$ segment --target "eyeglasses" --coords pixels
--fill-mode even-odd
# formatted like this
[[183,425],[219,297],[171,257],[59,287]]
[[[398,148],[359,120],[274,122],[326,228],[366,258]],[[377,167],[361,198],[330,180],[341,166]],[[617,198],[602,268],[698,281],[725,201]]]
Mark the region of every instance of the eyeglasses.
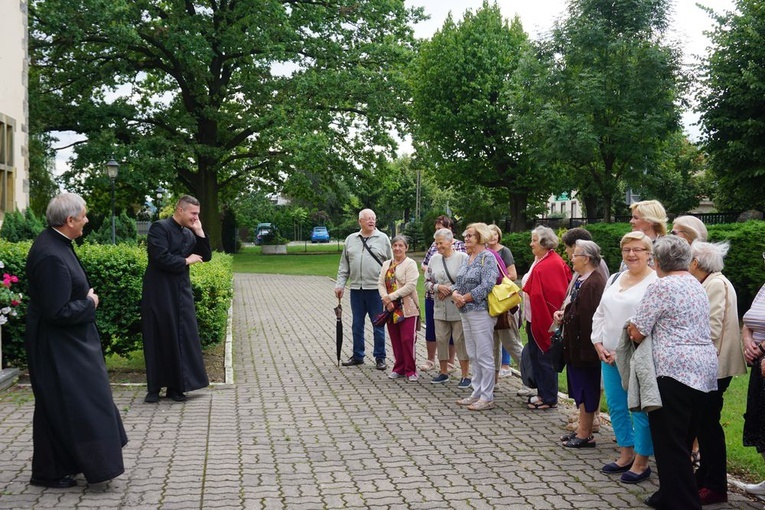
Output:
[[671,234],[677,236],[681,234],[685,234],[687,233],[683,230],[673,230],[672,229]]
[[463,233],[463,238],[466,239],[473,238],[474,236],[474,234],[469,233],[465,233],[464,235]]
[[620,251],[624,254],[628,254],[631,252],[636,253],[634,254],[639,254],[643,252],[648,251],[646,248],[624,248]]
[[571,258],[580,257],[587,257],[587,255],[579,253],[573,253],[571,256]]

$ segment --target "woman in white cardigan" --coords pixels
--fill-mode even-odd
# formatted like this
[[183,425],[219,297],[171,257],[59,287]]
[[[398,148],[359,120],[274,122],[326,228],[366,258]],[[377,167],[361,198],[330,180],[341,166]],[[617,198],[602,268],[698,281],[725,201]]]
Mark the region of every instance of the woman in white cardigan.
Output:
[[697,434],[700,454],[700,464],[696,474],[697,485],[699,489],[702,505],[727,501],[727,456],[724,430],[720,423],[720,417],[724,402],[724,394],[734,376],[746,373],[746,363],[744,357],[738,318],[736,292],[731,283],[721,272],[724,266],[723,258],[728,253],[729,243],[709,243],[696,240],[692,245],[692,258],[689,268],[690,273],[703,285],[710,302],[710,327],[712,340],[717,350],[718,360],[717,390],[712,392],[710,403],[713,412],[707,415],[708,420],[699,425]]
[[419,308],[416,287],[419,274],[417,263],[406,255],[408,248],[408,241],[405,236],[399,235],[392,238],[392,246],[393,258],[383,263],[378,282],[378,288],[384,308],[392,313],[387,325],[395,360],[393,368],[389,375],[392,380],[401,377],[407,377],[409,381],[414,382],[418,380],[415,358],[415,346],[417,322],[419,315]]
[[621,480],[626,483],[637,483],[648,478],[652,474],[647,460],[654,453],[647,413],[628,411],[627,392],[623,389],[621,379],[615,363],[615,351],[625,323],[634,313],[648,286],[658,279],[656,273],[648,264],[652,254],[653,244],[650,238],[641,231],[634,231],[624,235],[620,243],[625,270],[611,277],[608,281],[599,305],[594,315],[591,339],[602,363],[602,379],[613,428],[620,451],[620,456],[616,461],[602,466],[602,472],[610,474],[621,473]]

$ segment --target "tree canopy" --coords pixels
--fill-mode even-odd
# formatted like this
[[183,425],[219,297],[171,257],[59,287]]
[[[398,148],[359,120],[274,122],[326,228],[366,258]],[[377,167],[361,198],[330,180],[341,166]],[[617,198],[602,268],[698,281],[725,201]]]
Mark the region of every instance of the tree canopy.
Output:
[[520,62],[533,49],[518,18],[508,23],[503,18],[498,6],[485,3],[474,13],[468,10],[460,23],[455,23],[450,16],[431,40],[423,43],[410,69],[410,80],[413,97],[414,132],[418,150],[425,152],[433,165],[439,186],[453,186],[458,190],[475,192],[478,185],[495,190],[494,197],[508,205],[513,231],[526,227],[526,210],[529,200],[540,199],[549,193],[548,172],[533,164],[528,136],[518,127],[525,109],[515,91],[524,84],[524,77],[519,74]]
[[567,18],[557,23],[542,52],[551,71],[549,76],[537,82],[541,95],[550,99],[539,111],[537,129],[544,133],[544,151],[570,173],[572,188],[579,190],[588,216],[611,218],[616,194],[621,184],[638,185],[643,181],[643,175],[657,173],[667,138],[679,129],[680,68],[679,51],[662,40],[668,21],[669,0],[635,0],[620,2],[609,0],[570,0]]
[[413,50],[414,41],[409,23],[421,18],[421,9],[408,9],[402,0],[36,0],[30,2],[30,45],[33,64],[39,71],[38,95],[30,100],[46,131],[74,131],[87,139],[76,147],[77,158],[67,186],[88,196],[91,190],[107,187],[101,167],[111,155],[123,163],[118,183],[121,200],[139,202],[161,183],[179,193],[188,192],[202,200],[202,220],[214,246],[220,247],[221,206],[241,193],[278,184],[298,169],[322,175],[357,176],[380,164],[396,145],[390,134],[405,127],[407,93],[402,71]]
[[755,0],[735,0],[736,11],[717,14],[707,10],[717,23],[710,35],[712,50],[702,67],[701,87],[698,95],[702,124],[703,145],[709,157],[709,164],[718,185],[718,193],[714,200],[719,209],[738,211],[749,208],[765,209],[765,12],[762,2]]

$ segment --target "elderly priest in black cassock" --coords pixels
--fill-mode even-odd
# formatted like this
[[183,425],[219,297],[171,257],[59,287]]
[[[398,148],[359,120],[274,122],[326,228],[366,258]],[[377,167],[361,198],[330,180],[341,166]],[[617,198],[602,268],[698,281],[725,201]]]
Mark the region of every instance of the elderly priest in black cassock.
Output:
[[89,484],[108,481],[124,472],[122,449],[128,440],[117,408],[114,404],[96,322],[96,311],[99,301],[73,249],[72,241],[82,235],[84,225],[88,222],[85,201],[76,194],[63,193],[51,199],[46,214],[49,227],[36,238],[28,254],[26,268],[29,301],[26,322],[26,346],[30,379],[34,395],[32,485],[55,488],[65,488],[77,485],[75,475],[82,473]]
[[209,239],[205,234],[199,219],[200,203],[196,198],[186,195],[179,199],[172,217],[152,223],[147,239],[148,265],[144,276],[141,312],[147,383],[146,403],[158,403],[160,388],[167,388],[166,396],[175,401],[185,401],[187,397],[184,393],[205,387],[209,384],[203,360],[189,271],[190,265],[211,260],[212,256]]

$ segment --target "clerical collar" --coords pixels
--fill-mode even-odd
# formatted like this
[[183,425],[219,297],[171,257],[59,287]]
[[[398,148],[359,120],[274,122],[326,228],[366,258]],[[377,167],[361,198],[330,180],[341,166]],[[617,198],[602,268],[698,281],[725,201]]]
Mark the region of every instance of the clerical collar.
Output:
[[51,227],[52,229],[63,237],[68,241],[71,242],[73,239],[70,238],[56,228],[55,227]]

